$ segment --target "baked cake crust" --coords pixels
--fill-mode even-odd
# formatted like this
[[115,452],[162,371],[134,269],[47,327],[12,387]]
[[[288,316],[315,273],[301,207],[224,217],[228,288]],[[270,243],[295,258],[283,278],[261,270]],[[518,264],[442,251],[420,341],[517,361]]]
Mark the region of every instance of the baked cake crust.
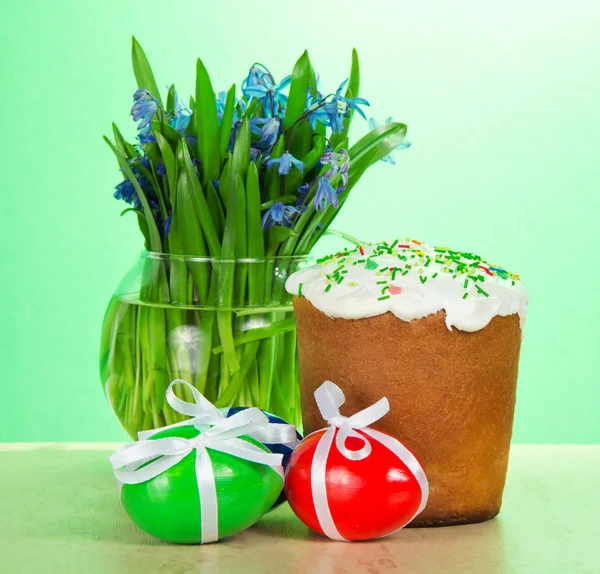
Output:
[[424,511],[412,522],[410,526],[441,526],[485,521],[497,515],[500,509],[507,468],[513,421],[519,355],[522,334],[518,315],[496,316],[482,329],[472,332],[448,329],[444,310],[407,323],[389,312],[368,318],[354,319],[332,318],[318,310],[305,297],[293,297],[297,324],[303,421],[306,434],[323,427],[324,423],[315,403],[313,393],[324,380],[332,380],[344,390],[346,397],[344,408],[347,414],[357,412],[386,395],[390,404],[390,413],[378,422],[376,427],[395,436],[415,454],[425,469],[430,485],[429,501]]

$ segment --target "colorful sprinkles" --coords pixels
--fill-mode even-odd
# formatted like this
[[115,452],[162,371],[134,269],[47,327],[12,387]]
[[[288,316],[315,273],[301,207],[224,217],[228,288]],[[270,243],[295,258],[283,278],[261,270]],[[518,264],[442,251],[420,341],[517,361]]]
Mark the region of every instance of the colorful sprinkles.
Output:
[[[491,265],[473,253],[456,251],[443,247],[432,247],[414,239],[406,238],[405,242],[396,241],[361,245],[352,251],[348,249],[320,259],[316,262],[322,266],[334,264],[335,269],[326,275],[327,281],[325,292],[329,292],[334,286],[342,284],[348,271],[347,266],[363,265],[366,270],[373,272],[378,279],[375,283],[383,287],[377,301],[384,301],[393,296],[402,296],[402,287],[392,284],[399,278],[411,273],[418,275],[421,284],[425,285],[428,280],[435,280],[440,271],[459,281],[465,291],[462,300],[474,294],[484,297],[490,297],[485,288],[486,277],[497,277],[513,286],[521,277],[496,266]],[[392,256],[398,260],[397,264],[392,266],[384,265],[377,258],[383,256]],[[346,284],[350,287],[357,287],[358,283],[351,281]],[[302,295],[302,283],[298,288],[298,296]]]

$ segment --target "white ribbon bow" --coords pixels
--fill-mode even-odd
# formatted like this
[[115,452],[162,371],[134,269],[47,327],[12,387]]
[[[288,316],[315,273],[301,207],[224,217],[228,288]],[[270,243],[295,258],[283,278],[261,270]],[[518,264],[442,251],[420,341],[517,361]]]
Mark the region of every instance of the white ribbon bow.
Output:
[[[218,540],[218,509],[216,487],[212,465],[207,449],[222,452],[238,458],[269,466],[283,478],[282,455],[263,451],[260,447],[238,438],[264,428],[268,421],[266,415],[256,408],[249,408],[226,418],[206,399],[190,385],[197,405],[204,412],[194,411],[194,419],[152,431],[140,432],[140,438],[149,436],[165,429],[193,424],[213,426],[194,438],[171,437],[152,440],[146,440],[126,445],[109,457],[117,480],[125,484],[138,484],[149,480],[159,475],[175,465],[193,451],[196,450],[195,469],[200,501],[201,542],[206,543]],[[172,388],[174,384],[188,383],[181,381],[175,381],[168,387],[167,398],[172,407],[184,414],[190,414],[193,405],[175,397]]]
[[[216,425],[226,419],[228,409],[220,410],[204,397],[195,387],[183,380],[177,379],[170,384],[166,392],[166,402],[177,412],[193,418],[157,429],[138,432],[138,440],[145,440],[157,433],[167,429],[188,426],[202,427],[202,425]],[[267,419],[262,427],[256,427],[253,431],[245,433],[262,443],[273,444],[282,444],[294,448],[298,443],[295,426],[286,424],[272,423]],[[176,385],[184,385],[191,393],[195,402],[191,403],[180,399],[173,393]]]
[[[346,400],[341,388],[329,381],[325,381],[314,393],[319,410],[329,425],[316,447],[311,470],[312,495],[318,521],[325,535],[334,540],[347,541],[340,534],[333,520],[328,502],[326,488],[326,466],[328,455],[335,438],[335,446],[344,457],[353,461],[365,459],[371,454],[372,448],[368,439],[355,430],[360,429],[363,433],[380,442],[398,456],[414,475],[421,488],[421,504],[410,520],[414,519],[425,507],[428,499],[428,482],[423,469],[412,453],[397,440],[388,435],[367,427],[381,418],[389,411],[389,403],[386,397],[349,417],[343,417],[338,410]],[[350,437],[360,440],[363,445],[357,450],[352,450],[346,447],[346,440]]]

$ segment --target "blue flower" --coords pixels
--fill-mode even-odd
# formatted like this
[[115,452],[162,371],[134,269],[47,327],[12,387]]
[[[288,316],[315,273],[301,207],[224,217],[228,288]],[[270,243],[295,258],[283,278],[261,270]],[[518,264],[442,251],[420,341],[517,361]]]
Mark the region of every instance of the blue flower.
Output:
[[[224,112],[226,107],[228,92],[222,91],[217,94],[216,99],[216,104],[218,116],[218,121],[220,125]],[[247,107],[246,102],[242,99],[237,99],[233,109],[233,122],[241,122],[241,118],[242,119]]]
[[[252,134],[262,135],[262,131],[265,124],[268,121],[267,118],[259,117],[255,117],[250,119],[250,129]],[[275,118],[270,118],[273,119]]]
[[114,196],[116,199],[125,201],[126,203],[131,204],[137,197],[134,186],[131,181],[127,178],[121,182],[115,187],[116,191],[115,190]]
[[217,95],[216,100],[216,104],[218,116],[218,122],[221,122],[224,111],[227,98],[227,92],[221,90]]
[[171,225],[172,221],[172,214],[170,211],[169,213],[163,227],[163,236],[166,237],[169,235]]
[[[127,177],[115,187],[115,192],[113,196],[118,200],[122,200],[129,204],[133,204],[135,209],[141,209],[141,204],[133,184]],[[140,170],[136,168],[136,165],[140,165],[150,170],[150,160],[145,156],[128,161],[130,168],[140,187],[149,195],[152,191],[152,187],[146,177],[141,174]]]
[[269,146],[274,145],[279,135],[282,122],[280,117],[275,116],[268,119],[264,118],[253,118],[251,121],[251,129],[252,133],[259,134],[261,135],[260,143]]
[[242,85],[242,91],[249,87],[253,87],[258,85],[262,86],[267,87],[273,86],[274,83],[271,76],[269,72],[254,64],[250,69],[247,77],[243,80]]
[[237,120],[241,120],[246,112],[247,106],[246,102],[242,99],[237,99],[237,103],[235,107],[234,108],[234,118]]
[[319,99],[323,99],[324,97],[321,91],[321,84],[320,73],[316,73],[316,84],[315,89],[317,98]]
[[305,195],[309,192],[312,187],[312,184],[308,182],[298,187],[297,191],[300,195],[304,196]]
[[170,126],[172,127],[181,134],[184,134],[191,120],[192,113],[182,102],[178,95],[177,90],[174,93],[174,115],[170,122]]
[[306,108],[305,113],[308,114],[308,119],[312,130],[316,130],[317,121],[329,127],[330,122],[328,113],[325,111],[322,98],[319,92],[316,97],[313,95],[313,91],[310,87],[307,91],[306,102]]
[[[394,155],[392,151],[380,160],[395,166],[396,162]],[[380,124],[374,118],[370,118],[368,123],[371,130],[377,128]],[[411,144],[407,141],[403,141],[400,145],[395,148],[395,150],[400,150],[407,149]],[[392,117],[388,117],[383,125],[387,125],[394,122]]]
[[289,174],[294,165],[302,174],[304,170],[304,166],[303,162],[297,159],[286,150],[281,157],[277,158],[269,159],[266,164],[267,170],[274,166],[278,164],[278,171],[279,175],[285,175]]
[[297,191],[299,195],[297,200],[295,204],[297,208],[301,205],[305,204],[307,194],[309,193],[312,187],[312,183],[306,183],[301,186],[298,187]]
[[370,106],[369,102],[363,98],[355,97],[348,99],[342,96],[341,92],[348,82],[348,78],[339,87],[334,97],[334,101],[337,101],[339,113],[348,116],[351,109],[356,110],[366,121],[366,117],[363,111],[359,106],[361,105]]
[[156,165],[156,169],[155,170],[157,175],[162,176],[166,176],[166,167],[164,163],[165,162],[160,162]]
[[286,106],[288,97],[281,92],[291,84],[291,75],[286,76],[279,84],[275,85],[270,73],[261,70],[253,65],[243,87],[243,92],[246,97],[251,98],[258,98],[262,105],[266,113],[273,116],[279,112],[280,107]]
[[328,117],[328,125],[330,126],[333,133],[338,133],[344,130],[343,122],[344,116],[338,113],[338,107],[336,102],[332,101],[324,106],[322,110]]
[[156,142],[156,137],[151,133],[145,134],[139,133],[138,135],[138,139],[140,144],[143,145]]
[[277,225],[289,227],[292,222],[292,216],[296,215],[299,211],[295,206],[288,206],[281,202],[276,202],[273,206],[268,209],[263,216],[262,221],[262,229],[265,230],[274,225]]
[[348,174],[350,163],[348,151],[342,148],[339,152],[328,151],[321,156],[320,161],[321,164],[330,166],[329,170],[324,174],[326,178],[330,179],[339,174],[342,180],[342,190],[345,189],[348,183]]
[[317,211],[326,211],[330,204],[337,209],[338,205],[338,194],[342,189],[338,187],[339,191],[334,190],[328,178],[323,176],[318,179],[318,185],[314,200],[314,206]]
[[131,114],[136,123],[139,119],[138,130],[141,143],[146,143],[141,140],[146,139],[150,136],[150,134],[152,127],[151,122],[154,115],[158,109],[158,101],[152,96],[148,90],[138,89],[134,94],[134,104],[131,109]]
[[341,94],[348,81],[348,79],[342,83],[331,101],[322,108],[328,116],[331,129],[334,133],[338,133],[344,129],[343,124],[343,119],[349,116],[351,111],[355,110],[365,119],[367,119],[363,111],[359,106],[362,105],[370,106],[369,102],[363,98],[354,97],[349,99],[342,96]]

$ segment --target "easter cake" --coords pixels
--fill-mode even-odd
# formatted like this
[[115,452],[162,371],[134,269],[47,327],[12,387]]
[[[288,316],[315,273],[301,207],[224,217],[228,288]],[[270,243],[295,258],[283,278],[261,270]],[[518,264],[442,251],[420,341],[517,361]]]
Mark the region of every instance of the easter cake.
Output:
[[429,504],[411,525],[416,526],[448,525],[485,521],[499,513],[505,481],[512,428],[519,357],[528,296],[518,276],[471,253],[456,251],[407,239],[365,245],[328,256],[288,277],[286,289],[295,295],[294,306],[297,325],[304,432],[308,434],[323,425],[314,403],[313,392],[325,380],[332,380],[346,389],[348,412],[354,412],[386,395],[394,412],[378,422],[380,429],[396,436],[419,458],[430,481]]

